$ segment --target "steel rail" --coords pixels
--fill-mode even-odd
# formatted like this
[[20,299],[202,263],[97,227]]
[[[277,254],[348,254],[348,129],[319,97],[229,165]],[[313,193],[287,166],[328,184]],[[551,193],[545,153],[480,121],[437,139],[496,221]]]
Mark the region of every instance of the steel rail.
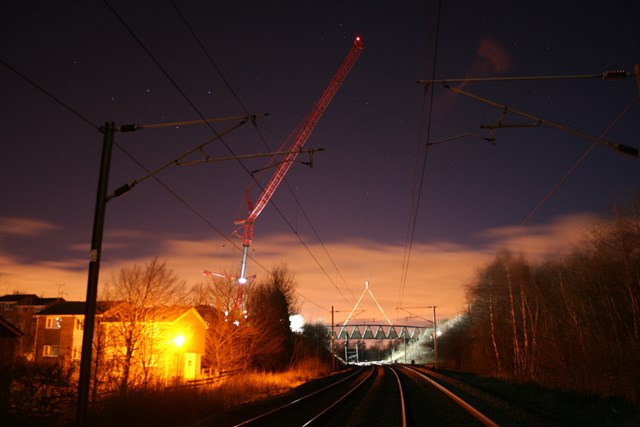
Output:
[[406,412],[404,397],[402,385],[400,378],[396,371],[396,370],[391,367],[390,368],[396,378],[398,384],[400,397],[401,413],[401,427],[407,427]]
[[420,371],[406,366],[405,368],[421,377],[447,396],[484,425],[488,427],[499,427],[499,425],[474,407],[455,394]]
[[[361,374],[364,369],[363,367],[348,376],[339,380],[311,393],[306,395],[273,409],[263,413],[257,416],[234,425],[234,427],[246,426],[261,420],[263,420],[280,412],[282,412],[310,398],[328,390],[336,386]],[[374,370],[371,371],[364,380],[357,385],[356,388],[358,387],[371,376]],[[350,390],[347,394],[351,394]]]
[[302,426],[305,427],[310,425],[319,420],[326,414],[349,396],[355,391],[361,387],[373,374],[375,371],[374,367],[365,378],[345,393],[338,399],[308,421]]

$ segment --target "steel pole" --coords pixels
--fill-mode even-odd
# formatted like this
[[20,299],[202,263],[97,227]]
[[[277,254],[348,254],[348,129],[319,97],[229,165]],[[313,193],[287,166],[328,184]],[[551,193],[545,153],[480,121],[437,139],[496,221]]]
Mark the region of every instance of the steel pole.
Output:
[[437,337],[437,326],[436,311],[436,307],[434,304],[433,309],[433,314],[434,336],[434,359],[435,357],[434,366],[434,370],[438,370],[438,358]]
[[334,306],[332,306],[331,309],[331,346],[332,366],[332,372],[336,371],[335,370],[335,362],[334,341]]

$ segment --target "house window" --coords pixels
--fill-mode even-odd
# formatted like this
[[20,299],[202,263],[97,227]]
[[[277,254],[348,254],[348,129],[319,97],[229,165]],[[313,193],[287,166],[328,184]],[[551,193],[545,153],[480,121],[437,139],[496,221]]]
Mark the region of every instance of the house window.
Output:
[[62,324],[62,319],[58,317],[47,317],[46,320],[46,328],[49,329],[60,329]]
[[77,319],[75,320],[76,326],[76,330],[81,331],[83,330],[83,322],[81,320]]
[[57,345],[44,345],[43,348],[43,356],[46,357],[58,357],[59,355],[59,346]]
[[145,368],[152,367],[157,367],[158,365],[158,355],[156,354],[151,354],[149,358],[148,356],[145,360],[142,361]]
[[73,360],[80,360],[81,358],[81,349],[77,347],[73,347],[73,351],[72,356]]

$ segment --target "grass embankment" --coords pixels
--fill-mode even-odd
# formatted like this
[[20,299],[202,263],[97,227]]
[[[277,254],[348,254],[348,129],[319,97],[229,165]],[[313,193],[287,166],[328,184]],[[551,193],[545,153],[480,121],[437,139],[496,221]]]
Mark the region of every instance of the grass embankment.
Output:
[[116,425],[122,427],[146,425],[163,426],[188,426],[201,419],[212,416],[229,408],[284,393],[308,381],[328,375],[331,371],[331,367],[316,361],[311,360],[295,366],[287,371],[278,373],[260,372],[251,372],[229,377],[205,387],[194,389],[160,390],[143,390],[128,393],[125,398],[115,398],[102,402],[101,408],[92,421],[92,425],[99,427]]

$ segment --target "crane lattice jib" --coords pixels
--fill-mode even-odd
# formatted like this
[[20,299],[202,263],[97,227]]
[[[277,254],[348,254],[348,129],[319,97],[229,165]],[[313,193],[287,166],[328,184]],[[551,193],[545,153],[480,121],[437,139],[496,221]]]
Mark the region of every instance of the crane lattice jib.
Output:
[[275,172],[265,187],[262,193],[244,222],[243,245],[246,247],[250,246],[253,236],[254,221],[259,215],[265,207],[288,171],[301,149],[304,145],[329,104],[356,61],[364,47],[360,37],[356,37],[353,46],[347,55],[344,61],[307,118],[295,140]]

